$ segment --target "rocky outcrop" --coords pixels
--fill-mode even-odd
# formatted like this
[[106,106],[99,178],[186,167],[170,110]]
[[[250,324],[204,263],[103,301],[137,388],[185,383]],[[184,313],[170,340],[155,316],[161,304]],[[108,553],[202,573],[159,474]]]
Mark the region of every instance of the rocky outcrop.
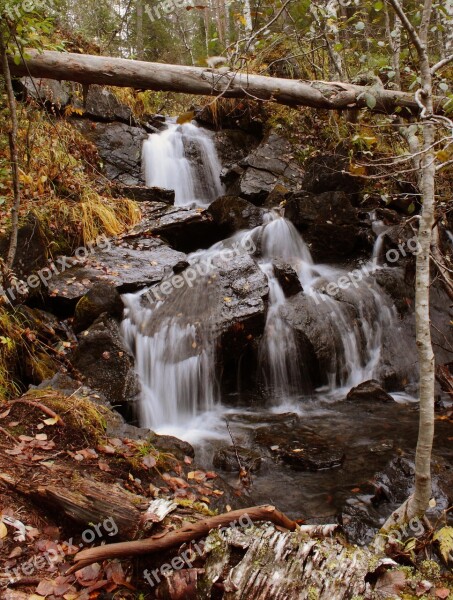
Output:
[[57,259],[57,265],[65,265],[64,269],[50,279],[48,283],[49,302],[57,313],[70,314],[77,302],[83,296],[97,283],[101,282],[113,285],[120,292],[133,291],[160,281],[167,272],[172,272],[173,266],[185,259],[185,254],[175,251],[156,238],[142,238],[138,236],[129,240],[113,240],[86,251],[85,255],[79,259]]
[[163,188],[142,186],[129,186],[118,184],[116,186],[112,186],[112,192],[115,197],[126,197],[138,202],[161,202],[170,205],[174,204],[175,194],[174,190],[168,190]]
[[[17,248],[13,266],[15,272],[20,278],[25,278],[29,275],[37,272],[40,268],[45,267],[48,263],[48,243],[41,225],[37,217],[30,213],[26,218],[24,223],[20,227],[18,231],[18,237]],[[0,254],[5,256],[9,247],[9,236],[0,235]]]
[[286,296],[289,297],[297,294],[302,291],[302,287],[298,275],[292,266],[286,263],[281,262],[277,260],[273,260],[272,262],[275,275]]
[[223,129],[215,133],[215,143],[217,152],[222,165],[224,165],[227,169],[243,160],[259,143],[259,138],[250,133],[236,129]]
[[311,158],[305,161],[304,165],[305,173],[302,182],[302,190],[316,194],[320,194],[331,191],[342,191],[352,199],[354,195],[360,188],[360,179],[351,175],[349,171],[349,161],[348,157],[341,154],[324,154]]
[[301,232],[306,243],[308,243],[315,262],[339,262],[348,257],[363,253],[369,256],[375,237],[371,230],[368,216],[360,212],[353,206],[349,195],[343,192],[325,192],[317,195],[303,191],[296,193],[288,199],[285,209],[285,217],[292,221]]
[[344,449],[318,435],[311,429],[299,421],[295,424],[289,424],[282,422],[258,428],[255,433],[254,440],[257,445],[265,449],[274,460],[281,460],[297,470],[308,471],[317,471],[341,466],[345,456]]
[[124,346],[117,321],[106,315],[102,315],[92,325],[79,336],[79,343],[71,359],[72,364],[82,375],[86,384],[90,387],[103,393],[111,404],[123,406],[134,399],[139,391],[137,380],[134,370],[134,363],[133,358]]
[[27,98],[32,98],[42,104],[48,109],[61,110],[65,108],[70,102],[73,90],[70,83],[43,78],[24,77],[19,80],[15,80],[14,84],[15,90],[20,96],[23,101]]
[[284,138],[272,131],[261,144],[236,166],[232,166],[231,174],[225,173],[224,180],[229,178],[230,183],[226,194],[236,194],[258,205],[263,204],[270,192],[279,184],[291,191],[301,190],[302,168],[295,162],[290,143]]
[[348,393],[345,400],[352,401],[368,401],[389,403],[394,402],[393,398],[380,386],[378,381],[374,380],[368,380],[352,388]]
[[100,122],[94,123],[84,119],[71,119],[73,123],[85,137],[95,144],[103,163],[106,176],[110,179],[128,186],[145,184],[141,167],[141,149],[143,140],[147,138],[148,134],[143,128],[129,125],[119,122],[108,123]]
[[261,465],[261,456],[259,453],[248,448],[244,448],[240,446],[228,446],[230,447],[221,448],[215,452],[213,459],[213,466],[224,471],[231,472],[239,472],[243,467],[247,472],[251,471],[253,472],[258,471]]
[[76,332],[80,332],[90,326],[101,314],[105,313],[114,318],[120,320],[122,316],[124,307],[120,296],[115,287],[111,284],[103,282],[96,282],[92,287],[78,302],[76,306],[73,323],[73,327]]
[[237,231],[244,229],[251,229],[262,224],[263,220],[264,211],[248,201],[236,196],[222,196],[213,202],[206,211],[212,216],[215,225],[219,228],[219,237],[226,237]]
[[92,120],[109,122],[116,121],[124,122],[128,124],[132,124],[132,113],[131,109],[120,102],[113,92],[104,86],[94,85],[90,85],[87,94],[85,104],[85,116]]
[[206,210],[181,206],[169,206],[165,204],[153,202],[142,206],[142,221],[132,229],[125,238],[146,235],[158,236],[175,248],[185,252],[189,252],[208,247],[222,238],[222,231],[217,227],[210,213]]

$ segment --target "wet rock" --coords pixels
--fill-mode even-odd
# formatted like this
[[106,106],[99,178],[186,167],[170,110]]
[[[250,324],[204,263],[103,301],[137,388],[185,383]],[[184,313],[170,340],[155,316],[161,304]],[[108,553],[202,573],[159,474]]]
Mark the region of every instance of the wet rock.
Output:
[[[48,254],[47,250],[48,244],[42,227],[37,217],[29,213],[24,223],[18,230],[18,240],[16,253],[13,265],[13,269],[16,275],[25,279],[28,275],[36,273],[40,268],[45,267],[48,263]],[[5,257],[9,247],[9,235],[2,235],[0,238],[0,254]]]
[[241,176],[238,185],[239,195],[256,204],[262,204],[276,185],[282,185],[291,191],[299,190],[303,171],[294,160],[290,143],[284,138],[272,131],[261,144],[254,150],[238,165],[246,170]]
[[315,471],[339,467],[343,462],[345,457],[344,450],[333,443],[322,438],[309,428],[299,422],[295,427],[287,424],[276,424],[270,427],[266,426],[257,429],[254,437],[255,443],[268,449],[272,457],[283,461],[298,470],[309,471]]
[[[152,287],[142,300],[145,306],[150,303],[154,307],[153,318],[151,322],[139,325],[146,335],[153,335],[168,318],[182,328],[195,327],[200,342],[196,346],[183,349],[189,356],[200,352],[207,337],[217,339],[216,359],[223,386],[236,389],[239,374],[240,380],[246,379],[248,385],[253,377],[253,369],[255,365],[257,339],[262,333],[265,321],[265,300],[268,295],[267,279],[255,262],[248,254],[236,254],[231,249],[224,257],[210,258],[210,262],[195,263],[177,275],[177,281],[173,275],[157,286]],[[155,305],[158,299],[163,300],[159,305]]]
[[215,132],[215,144],[221,164],[229,168],[241,161],[258,145],[260,139],[250,133],[236,129],[222,129],[219,131]]
[[360,187],[359,179],[349,174],[349,160],[347,156],[343,156],[339,154],[328,154],[310,158],[304,163],[305,173],[302,182],[302,190],[316,194],[321,194],[325,192],[338,191],[342,191],[350,195],[356,193]]
[[79,260],[75,259],[65,259],[68,263],[68,268],[51,278],[48,285],[49,301],[55,311],[69,315],[74,308],[77,301],[89,291],[95,283],[102,282],[115,286],[120,293],[138,290],[161,280],[167,272],[171,272],[174,265],[185,259],[185,255],[170,248],[161,241],[155,238],[142,238],[138,237],[130,240],[118,240],[92,248],[87,257]]
[[284,447],[277,451],[281,460],[298,470],[307,471],[315,471],[340,467],[345,459],[344,453],[337,449],[326,445],[321,440],[313,446],[306,445],[296,442]]
[[195,120],[201,124],[217,130],[239,130],[260,138],[263,130],[263,123],[267,118],[265,111],[263,106],[254,106],[252,110],[242,100],[233,105],[229,102],[224,104],[217,103],[214,111],[209,104],[196,111]]
[[162,202],[171,205],[174,203],[175,195],[175,191],[156,187],[136,186],[128,186],[119,184],[113,189],[114,197],[126,197],[139,202]]
[[290,197],[291,191],[287,188],[281,184],[277,184],[267,197],[263,205],[267,208],[276,208],[280,206],[286,199]]
[[120,320],[122,316],[124,307],[120,295],[114,286],[111,283],[97,282],[92,287],[77,303],[75,310],[73,325],[75,331],[79,332],[90,326],[101,314],[105,313],[114,318]]
[[195,452],[192,446],[187,442],[171,436],[165,435],[159,435],[151,431],[147,439],[148,439],[149,443],[157,447],[162,452],[169,452],[176,456],[179,460],[183,460],[186,455],[192,458],[195,456]]
[[107,123],[100,122],[94,123],[86,119],[71,119],[74,126],[88,139],[95,144],[102,160],[107,178],[121,183],[128,186],[145,185],[141,167],[141,149],[143,140],[147,138],[148,134],[145,130],[139,127],[131,126],[119,122]]
[[394,402],[393,398],[381,387],[378,381],[374,380],[370,380],[361,383],[350,390],[347,395],[346,400],[351,401],[371,401],[388,403],[389,402]]
[[207,211],[212,217],[216,226],[223,232],[221,237],[226,237],[237,231],[244,229],[251,229],[262,224],[264,211],[246,200],[235,196],[222,196],[213,202],[209,207]]
[[[283,314],[295,333],[299,351],[310,374],[310,378],[315,387],[327,384],[327,373],[332,372],[332,361],[333,357],[342,355],[343,349],[338,331],[332,324],[329,316],[331,308],[327,303],[322,302],[318,304],[302,293],[289,297],[283,309]],[[355,314],[353,307],[346,305],[353,319]]]
[[121,121],[131,125],[132,117],[132,113],[131,109],[120,102],[113,92],[103,86],[95,85],[90,85],[89,87],[85,105],[85,116],[93,120],[105,121],[109,122],[114,121]]
[[239,456],[239,460],[242,467],[249,471],[255,472],[258,471],[261,465],[261,455],[253,450],[239,446],[229,446],[231,447],[222,448],[216,451],[213,458],[213,467],[229,472],[239,472],[241,468],[239,465],[237,456]]
[[[403,503],[413,492],[414,488],[415,465],[411,457],[400,456],[390,461],[383,470],[375,475],[373,479],[377,487],[378,491],[373,499],[374,504],[378,505],[383,502],[388,502],[396,507]],[[443,458],[439,458],[434,455],[432,461],[433,483],[433,496],[436,500],[436,507],[427,511],[432,515],[437,515],[448,508],[451,504],[453,494],[451,484],[453,480],[453,470],[450,464]]]
[[23,100],[30,97],[39,102],[44,103],[47,109],[62,110],[69,104],[71,97],[71,88],[69,84],[45,78],[24,77],[14,82],[15,90],[21,95]]
[[103,393],[112,405],[124,405],[131,401],[137,396],[139,389],[134,369],[134,360],[125,347],[120,334],[119,325],[116,320],[103,314],[91,326],[80,335],[78,345],[71,358],[72,364],[82,375],[87,385]]
[[368,257],[372,246],[371,239],[367,234],[370,225],[367,217],[363,220],[364,215],[352,206],[349,195],[343,192],[327,192],[316,195],[306,192],[298,192],[288,199],[285,209],[285,217],[292,221],[302,234],[305,242],[309,244],[315,262],[337,262],[342,261],[346,258],[364,251]]
[[291,265],[275,260],[273,262],[274,273],[280,284],[286,296],[289,297],[294,295],[302,291],[302,287],[297,273]]
[[400,315],[403,315],[411,311],[414,305],[415,288],[405,279],[404,269],[396,267],[391,268],[385,268],[377,270],[373,275],[374,278],[377,282],[392,299]]
[[152,133],[156,133],[163,130],[167,128],[166,122],[166,118],[164,115],[156,114],[149,114],[145,113],[141,118],[141,122],[143,127],[145,128],[147,132]]
[[222,238],[221,231],[218,230],[210,213],[202,209],[177,206],[168,207],[162,203],[151,203],[143,207],[141,222],[130,231],[126,237],[132,237],[138,235],[151,235],[161,237],[172,246],[184,252],[190,252],[211,246],[215,242]]

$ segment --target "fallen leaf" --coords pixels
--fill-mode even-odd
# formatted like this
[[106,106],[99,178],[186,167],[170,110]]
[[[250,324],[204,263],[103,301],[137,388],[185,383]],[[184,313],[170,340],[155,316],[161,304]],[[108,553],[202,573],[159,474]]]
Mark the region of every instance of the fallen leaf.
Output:
[[40,441],[46,441],[48,438],[47,434],[43,433],[39,433],[41,434],[36,434],[35,438]]
[[157,462],[155,458],[154,457],[150,455],[146,455],[142,460],[143,465],[148,468],[152,468],[156,466]]
[[60,420],[58,416],[55,416],[57,417],[45,419],[44,422],[45,424],[50,426],[53,425],[57,424],[59,421]]
[[436,597],[443,599],[449,598],[448,597],[450,593],[449,589],[445,588],[437,588],[435,592]]
[[99,469],[106,472],[110,472],[111,470],[111,469],[108,464],[108,463],[101,461],[99,461],[98,464]]
[[8,533],[7,527],[5,525],[1,520],[0,522],[0,539],[2,539],[6,537]]
[[7,410],[0,414],[0,419],[2,419],[8,416],[10,412],[11,409],[9,407]]

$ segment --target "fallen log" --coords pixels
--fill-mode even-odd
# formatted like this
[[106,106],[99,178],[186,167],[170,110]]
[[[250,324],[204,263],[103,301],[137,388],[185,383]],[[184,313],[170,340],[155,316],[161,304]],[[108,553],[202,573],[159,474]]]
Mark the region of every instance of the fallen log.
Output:
[[192,523],[188,523],[176,531],[172,531],[164,535],[160,533],[145,539],[126,542],[121,542],[83,550],[74,556],[75,564],[66,572],[69,574],[93,563],[109,559],[141,555],[165,551],[205,536],[213,529],[220,527],[234,527],[244,516],[250,521],[269,521],[277,525],[293,531],[298,527],[297,523],[270,505],[265,505],[236,510]]
[[89,527],[89,524],[102,524],[108,517],[115,524],[118,536],[123,539],[133,539],[137,534],[140,528],[142,514],[137,507],[142,498],[124,490],[117,485],[88,480],[83,478],[76,482],[67,480],[61,473],[59,483],[48,483],[49,476],[46,481],[39,482],[39,474],[36,481],[21,477],[15,478],[5,473],[0,473],[0,479],[11,488],[36,502],[40,502],[50,507],[54,511],[59,511],[69,518],[85,527]]
[[[28,49],[26,53],[27,59],[16,64],[11,56],[9,62],[12,75],[73,81],[85,84],[96,84],[159,91],[169,91],[199,95],[216,96],[222,95],[227,98],[244,98],[270,101],[292,106],[305,106],[322,109],[339,110],[354,108],[367,108],[371,110],[390,114],[405,109],[408,114],[419,114],[420,108],[412,94],[382,88],[361,86],[342,82],[308,81],[286,79],[199,67],[164,64],[109,57]],[[445,98],[435,98],[436,111],[441,111],[441,105]]]

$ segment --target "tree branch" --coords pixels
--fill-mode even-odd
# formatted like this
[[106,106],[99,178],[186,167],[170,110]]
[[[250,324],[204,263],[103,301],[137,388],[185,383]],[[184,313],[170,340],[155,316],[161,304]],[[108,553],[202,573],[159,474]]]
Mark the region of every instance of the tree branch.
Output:
[[117,558],[165,551],[200,538],[206,536],[212,528],[229,526],[234,527],[242,517],[246,517],[248,521],[269,521],[277,525],[293,531],[298,527],[297,523],[279,511],[274,506],[262,505],[233,511],[202,520],[195,523],[188,523],[176,531],[172,531],[164,535],[160,533],[146,539],[111,544],[83,550],[75,555],[75,563],[65,574],[69,574],[93,563],[107,559]]

